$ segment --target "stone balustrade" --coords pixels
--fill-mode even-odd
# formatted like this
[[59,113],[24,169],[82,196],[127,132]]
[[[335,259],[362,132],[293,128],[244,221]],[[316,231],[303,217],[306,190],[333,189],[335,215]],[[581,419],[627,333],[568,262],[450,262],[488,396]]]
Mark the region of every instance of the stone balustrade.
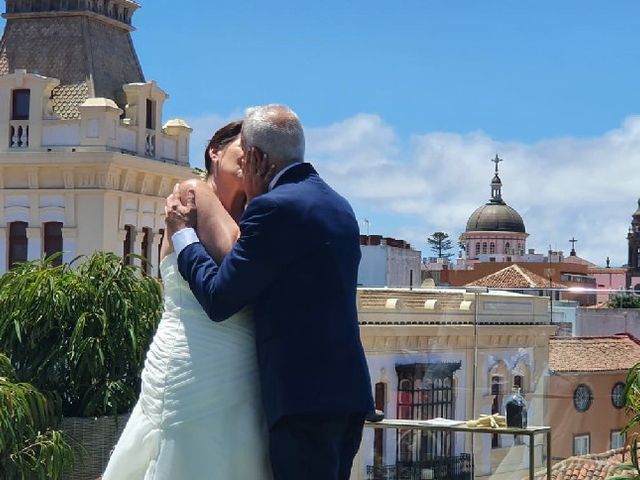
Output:
[[13,120],[9,122],[9,142],[10,148],[23,149],[28,148],[29,144],[29,120]]
[[[8,150],[54,151],[69,149],[97,151],[112,151],[141,156],[178,165],[188,166],[188,145],[190,129],[183,121],[177,126],[173,120],[160,130],[147,129],[141,126],[129,125],[121,121],[99,117],[88,122],[89,128],[83,129],[81,120],[38,119],[8,121]],[[38,142],[30,142],[30,131],[36,125],[42,139]],[[138,148],[137,139],[140,128],[144,137],[144,148]]]

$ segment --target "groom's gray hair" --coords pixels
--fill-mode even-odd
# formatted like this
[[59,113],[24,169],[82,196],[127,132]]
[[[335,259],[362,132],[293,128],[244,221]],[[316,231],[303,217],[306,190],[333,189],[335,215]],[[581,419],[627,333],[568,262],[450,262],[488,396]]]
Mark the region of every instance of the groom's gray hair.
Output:
[[241,134],[243,148],[257,147],[265,153],[270,160],[281,165],[285,165],[294,162],[300,162],[304,161],[305,145],[304,132],[300,121],[296,113],[287,106],[275,104],[247,108]]

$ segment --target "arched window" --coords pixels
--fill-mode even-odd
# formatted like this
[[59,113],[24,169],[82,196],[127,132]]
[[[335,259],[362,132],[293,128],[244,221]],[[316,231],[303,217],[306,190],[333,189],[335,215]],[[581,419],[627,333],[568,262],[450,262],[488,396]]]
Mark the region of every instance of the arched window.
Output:
[[28,240],[26,231],[28,224],[25,222],[16,221],[9,224],[9,268],[12,268],[17,262],[25,262],[28,257]]
[[123,260],[125,264],[129,265],[133,265],[133,258],[129,255],[133,253],[133,231],[134,227],[130,225],[125,225],[124,229],[126,233],[124,241],[123,250]]
[[488,243],[484,242],[482,244],[482,253],[485,254],[487,253],[487,244]]
[[480,242],[477,242],[475,245],[475,252],[476,256],[480,254],[480,250],[481,246],[480,247]]
[[[63,249],[62,224],[61,222],[48,222],[44,224],[44,254],[48,257],[56,253],[61,253]],[[58,255],[53,261],[53,265],[58,266],[62,264],[62,255]]]
[[522,245],[518,243],[517,248],[518,249],[517,254],[519,255],[523,255],[524,253]]
[[505,254],[509,254],[510,252],[510,242],[506,242],[505,245],[504,252]]
[[495,253],[496,247],[495,249],[495,244],[494,242],[490,242],[489,249],[489,253],[491,254],[495,254],[496,252]]

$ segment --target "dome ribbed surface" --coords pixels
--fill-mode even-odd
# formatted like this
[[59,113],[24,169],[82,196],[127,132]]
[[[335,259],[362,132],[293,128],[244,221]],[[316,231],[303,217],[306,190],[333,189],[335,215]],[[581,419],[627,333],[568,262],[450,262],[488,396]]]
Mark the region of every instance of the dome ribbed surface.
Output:
[[475,210],[468,220],[466,227],[466,232],[483,231],[496,231],[509,232],[526,233],[524,222],[518,212],[509,206],[503,203],[488,203]]

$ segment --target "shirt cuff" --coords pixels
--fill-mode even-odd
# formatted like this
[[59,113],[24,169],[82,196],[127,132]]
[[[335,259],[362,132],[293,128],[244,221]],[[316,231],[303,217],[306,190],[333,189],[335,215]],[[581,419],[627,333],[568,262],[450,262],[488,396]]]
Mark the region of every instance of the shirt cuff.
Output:
[[177,256],[188,246],[194,243],[198,243],[200,241],[194,229],[192,228],[185,228],[180,230],[174,234],[171,239]]

